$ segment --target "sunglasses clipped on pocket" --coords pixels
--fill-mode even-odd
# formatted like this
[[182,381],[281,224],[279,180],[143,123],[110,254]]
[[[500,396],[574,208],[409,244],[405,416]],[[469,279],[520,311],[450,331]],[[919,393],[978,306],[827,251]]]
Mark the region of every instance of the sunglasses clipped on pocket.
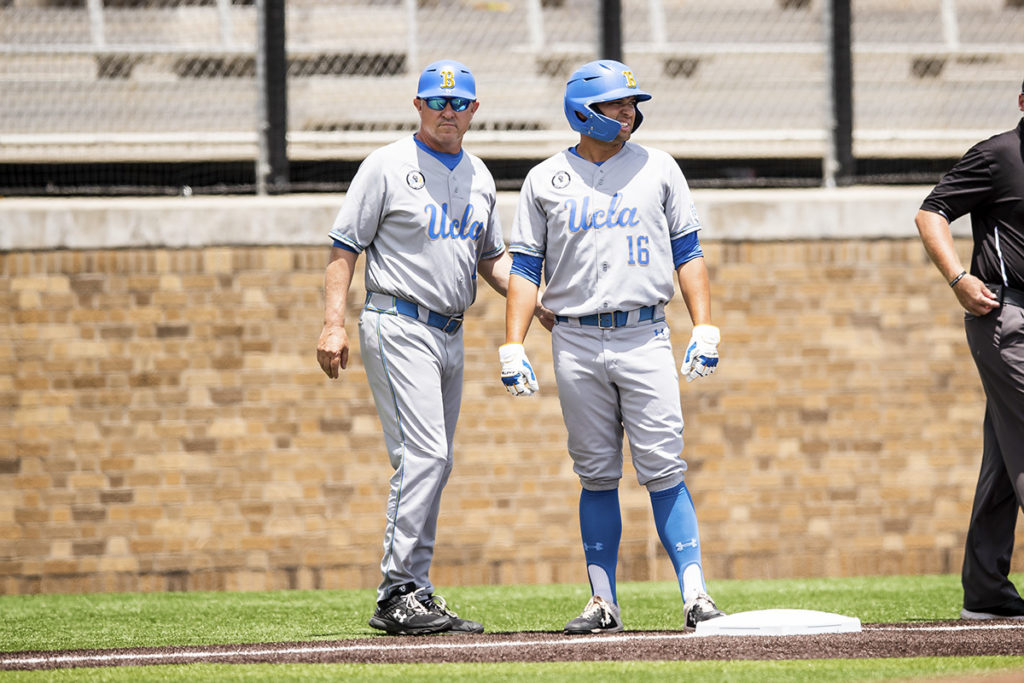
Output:
[[450,104],[453,111],[458,112],[465,111],[474,100],[458,97],[435,96],[431,97],[422,98],[428,108],[437,111],[441,111],[445,109],[446,104]]

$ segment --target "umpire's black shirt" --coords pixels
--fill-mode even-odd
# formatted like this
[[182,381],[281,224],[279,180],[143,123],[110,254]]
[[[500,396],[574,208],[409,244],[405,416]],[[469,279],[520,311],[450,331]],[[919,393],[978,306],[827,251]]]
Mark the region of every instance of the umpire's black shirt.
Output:
[[1003,284],[999,251],[1005,266],[1006,284],[1013,289],[1024,290],[1024,118],[1016,129],[994,136],[973,146],[939,182],[922,204],[921,209],[941,214],[950,222],[970,212],[974,245],[969,272],[986,283]]

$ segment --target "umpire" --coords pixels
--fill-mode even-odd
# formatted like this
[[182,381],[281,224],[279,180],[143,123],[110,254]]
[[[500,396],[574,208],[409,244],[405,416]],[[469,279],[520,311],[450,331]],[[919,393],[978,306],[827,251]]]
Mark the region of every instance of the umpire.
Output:
[[[931,191],[914,219],[928,255],[944,276],[964,310],[966,335],[986,396],[982,460],[967,537],[962,574],[964,597],[961,619],[1024,619],[1024,602],[1008,577],[1018,510],[1024,500],[1024,118],[1015,128],[974,145]],[[963,268],[955,250],[949,223],[970,212],[973,246],[969,273]],[[1024,113],[1024,83],[1017,105]]]

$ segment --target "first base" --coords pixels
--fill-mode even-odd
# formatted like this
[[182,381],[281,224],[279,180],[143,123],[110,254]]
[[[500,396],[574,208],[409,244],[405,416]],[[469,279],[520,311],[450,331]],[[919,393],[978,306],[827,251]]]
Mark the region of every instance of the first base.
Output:
[[858,618],[811,610],[789,609],[768,609],[736,613],[698,623],[696,629],[696,636],[779,636],[808,635],[832,633],[852,633],[861,631],[861,624]]

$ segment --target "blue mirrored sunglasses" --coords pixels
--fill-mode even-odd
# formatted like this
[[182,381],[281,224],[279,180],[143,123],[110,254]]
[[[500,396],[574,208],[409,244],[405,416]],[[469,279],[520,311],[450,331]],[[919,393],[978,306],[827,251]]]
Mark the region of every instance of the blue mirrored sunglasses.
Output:
[[465,111],[474,100],[458,97],[433,96],[433,97],[422,98],[429,109],[441,111],[445,108],[446,104],[450,104],[453,111],[458,112]]

